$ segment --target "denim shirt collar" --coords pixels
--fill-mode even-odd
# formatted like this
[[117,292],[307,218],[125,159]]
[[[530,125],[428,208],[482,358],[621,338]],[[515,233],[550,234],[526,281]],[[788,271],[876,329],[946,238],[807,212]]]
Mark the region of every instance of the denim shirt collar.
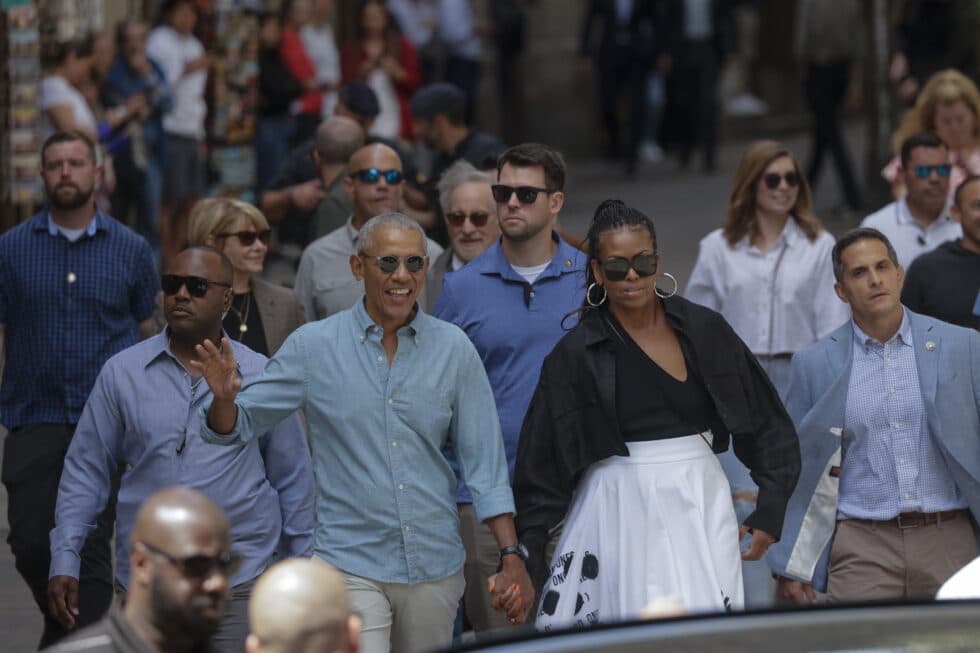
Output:
[[[360,340],[363,342],[374,333],[381,333],[382,329],[369,315],[365,306],[365,298],[363,295],[354,305],[351,310],[357,331],[361,336]],[[428,320],[432,319],[422,309],[418,301],[415,302],[415,315],[408,324],[400,328],[399,332],[403,331],[412,336],[416,343],[424,331]]]

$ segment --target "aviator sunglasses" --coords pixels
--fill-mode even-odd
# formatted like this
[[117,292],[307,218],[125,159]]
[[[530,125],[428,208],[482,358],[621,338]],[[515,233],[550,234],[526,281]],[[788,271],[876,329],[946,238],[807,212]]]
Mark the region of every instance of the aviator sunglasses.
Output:
[[197,579],[202,579],[207,577],[215,570],[226,576],[233,575],[240,565],[241,557],[238,553],[231,551],[224,552],[216,556],[196,555],[183,558],[179,558],[145,542],[139,542],[140,545],[152,553],[163,558],[180,570],[185,577]]
[[935,170],[936,174],[941,178],[946,178],[950,176],[952,166],[948,164],[941,164],[932,166],[922,165],[913,167],[913,172],[914,176],[919,179],[926,179],[930,177],[932,171]]
[[449,224],[454,227],[461,227],[464,223],[467,216],[474,227],[482,227],[486,225],[490,216],[488,212],[479,211],[475,211],[468,214],[460,211],[446,213],[445,216]]
[[270,243],[272,233],[270,229],[266,229],[261,231],[242,231],[231,233],[221,233],[215,234],[216,237],[225,238],[233,236],[238,238],[243,247],[249,247],[253,245],[256,240],[260,240],[263,244],[267,245]]
[[539,193],[544,193],[548,194],[556,192],[555,190],[530,186],[523,186],[515,187],[499,184],[494,184],[491,189],[495,202],[504,203],[509,201],[512,195],[516,193],[518,201],[522,204],[531,204],[535,202]]
[[631,260],[620,257],[612,257],[601,262],[601,265],[606,279],[610,281],[621,281],[625,279],[631,267],[640,277],[648,277],[654,274],[657,268],[657,254],[636,254]]
[[188,292],[191,296],[199,298],[205,295],[210,285],[220,286],[227,288],[232,288],[231,284],[214,281],[202,277],[192,276],[182,276],[170,274],[161,275],[161,287],[165,294],[169,295],[173,295],[180,291],[181,286],[186,286]]
[[787,185],[791,188],[795,188],[799,183],[799,175],[795,172],[791,171],[781,175],[778,173],[768,173],[763,178],[768,189],[774,190],[778,188],[782,180],[785,180]]
[[411,255],[404,257],[400,257],[392,254],[379,256],[370,256],[362,253],[358,255],[362,258],[375,261],[378,267],[383,273],[388,274],[394,273],[403,261],[406,269],[409,273],[417,273],[423,268],[428,257],[419,255]]
[[377,184],[383,176],[387,184],[392,185],[400,184],[403,180],[403,172],[394,169],[382,171],[376,168],[367,168],[350,173],[350,177],[355,177],[364,183],[371,184]]

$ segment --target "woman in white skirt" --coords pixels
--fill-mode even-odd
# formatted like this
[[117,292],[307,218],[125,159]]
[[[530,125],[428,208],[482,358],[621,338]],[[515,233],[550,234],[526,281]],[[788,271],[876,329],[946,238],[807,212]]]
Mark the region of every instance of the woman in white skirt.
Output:
[[[519,536],[529,551],[528,565],[541,595],[535,624],[542,630],[635,618],[656,599],[675,598],[688,613],[738,609],[743,603],[740,559],[759,559],[781,531],[785,507],[799,473],[799,450],[795,430],[776,393],[756,359],[719,314],[675,296],[676,284],[665,293],[656,287],[661,275],[654,225],[646,216],[618,201],[607,200],[598,207],[588,237],[590,259],[586,300],[579,324],[564,337],[546,359],[521,433],[514,483]],[[750,469],[760,489],[759,508],[739,527],[734,514],[728,484],[715,454],[727,449],[730,433],[738,456]],[[562,530],[551,563],[543,557],[549,539]],[[740,556],[738,539],[750,529],[753,533],[749,549]]]

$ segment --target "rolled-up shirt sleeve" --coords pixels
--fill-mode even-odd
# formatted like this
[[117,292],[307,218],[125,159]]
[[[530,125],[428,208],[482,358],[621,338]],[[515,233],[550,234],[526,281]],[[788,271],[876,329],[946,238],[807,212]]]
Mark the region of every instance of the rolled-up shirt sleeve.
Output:
[[275,356],[268,361],[261,376],[242,390],[236,399],[237,413],[234,428],[227,434],[220,434],[209,428],[207,416],[211,401],[201,407],[201,436],[205,442],[222,445],[245,445],[258,435],[274,429],[281,422],[305,405],[308,383],[306,365],[307,360],[302,327],[289,336]]
[[314,525],[313,503],[314,483],[311,458],[304,430],[298,414],[294,414],[260,438],[260,449],[265,465],[267,479],[278,495],[282,520],[279,550],[284,557],[309,557],[312,553]]
[[475,348],[467,339],[464,351],[460,352],[461,361],[458,369],[451,427],[451,437],[464,479],[472,495],[477,518],[482,521],[501,514],[511,514],[515,512],[513,495],[509,481],[505,450],[492,390],[484,367]]
[[124,429],[108,378],[113,374],[108,364],[99,375],[81,416],[67,453],[58,491],[55,516],[55,525],[50,535],[51,562],[49,577],[61,575],[79,578],[80,554],[86,539],[109,500],[113,472],[117,469],[119,456],[117,450],[123,436]]

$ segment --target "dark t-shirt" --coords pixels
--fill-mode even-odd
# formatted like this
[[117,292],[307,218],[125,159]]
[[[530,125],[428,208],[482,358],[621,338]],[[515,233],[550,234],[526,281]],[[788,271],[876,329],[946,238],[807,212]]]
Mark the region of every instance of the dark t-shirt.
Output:
[[920,256],[909,266],[901,298],[903,304],[911,310],[957,325],[980,330],[980,318],[972,314],[980,286],[980,255],[965,249],[960,239],[941,244],[934,250]]

